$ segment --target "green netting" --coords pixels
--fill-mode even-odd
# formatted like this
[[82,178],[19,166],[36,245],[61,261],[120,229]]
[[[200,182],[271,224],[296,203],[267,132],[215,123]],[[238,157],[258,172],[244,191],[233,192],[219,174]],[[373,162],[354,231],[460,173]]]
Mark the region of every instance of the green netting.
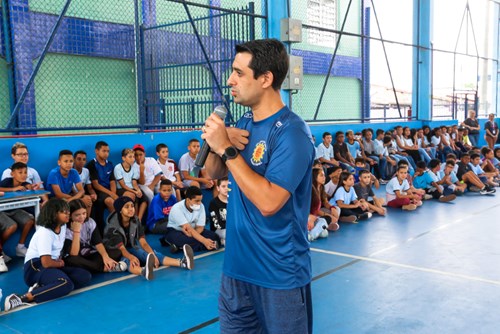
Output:
[[7,74],[7,67],[6,63],[4,59],[0,57],[0,115],[0,126],[5,127],[10,115],[10,107],[8,86],[7,81],[8,81]]

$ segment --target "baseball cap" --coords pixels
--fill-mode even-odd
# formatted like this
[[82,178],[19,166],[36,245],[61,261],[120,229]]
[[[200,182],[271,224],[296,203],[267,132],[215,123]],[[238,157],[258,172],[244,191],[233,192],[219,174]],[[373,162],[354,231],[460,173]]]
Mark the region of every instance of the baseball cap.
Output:
[[137,144],[133,146],[133,150],[135,151],[136,150],[140,150],[144,152],[145,152],[145,149],[143,145],[141,144]]

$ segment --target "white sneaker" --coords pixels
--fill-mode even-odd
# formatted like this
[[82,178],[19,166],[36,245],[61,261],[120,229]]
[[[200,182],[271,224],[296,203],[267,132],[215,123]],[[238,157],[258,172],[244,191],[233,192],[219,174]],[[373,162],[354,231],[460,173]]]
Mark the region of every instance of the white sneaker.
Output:
[[1,253],[0,256],[3,256],[3,258],[5,262],[6,263],[8,263],[9,262],[13,259],[4,253]]
[[424,194],[423,198],[424,200],[428,200],[433,199],[433,196],[429,194]]
[[18,307],[25,305],[29,305],[28,303],[24,303],[19,296],[15,294],[10,294],[12,295],[7,296],[5,300],[4,306],[5,308],[5,312],[7,312]]
[[5,265],[4,257],[2,256],[0,256],[0,273],[3,272],[7,272],[8,270],[8,268],[6,264]]
[[182,259],[180,259],[180,261],[181,267],[186,269],[191,270],[194,268],[194,253],[190,245],[186,244],[184,245],[183,246],[183,251],[184,255]]
[[127,263],[123,261],[119,261],[110,271],[111,272],[123,272],[127,270],[128,268]]
[[20,257],[24,257],[26,256],[27,248],[26,249],[25,245],[20,246],[22,247],[17,246],[16,249],[16,256]]

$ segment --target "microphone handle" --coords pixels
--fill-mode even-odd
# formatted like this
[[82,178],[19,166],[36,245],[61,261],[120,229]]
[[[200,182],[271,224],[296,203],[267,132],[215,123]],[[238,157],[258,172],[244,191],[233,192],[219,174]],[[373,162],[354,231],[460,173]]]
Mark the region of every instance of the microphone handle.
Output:
[[199,167],[203,167],[205,163],[209,153],[211,149],[208,143],[204,140],[201,148],[200,151],[197,156],[195,162],[195,166]]

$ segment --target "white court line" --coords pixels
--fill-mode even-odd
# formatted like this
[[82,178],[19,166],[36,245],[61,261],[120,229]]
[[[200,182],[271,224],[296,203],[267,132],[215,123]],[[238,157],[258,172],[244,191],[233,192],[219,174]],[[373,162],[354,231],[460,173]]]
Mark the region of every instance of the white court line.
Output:
[[486,279],[479,277],[460,274],[454,273],[433,269],[422,267],[413,266],[385,260],[371,258],[369,257],[359,256],[343,253],[338,252],[319,249],[315,248],[311,248],[311,251],[313,251],[333,255],[365,261],[397,267],[415,270],[418,271],[436,274],[457,278],[461,278],[466,280],[479,282],[491,284],[500,286],[500,281]]
[[[63,297],[55,299],[54,300],[58,300],[65,297],[75,295],[109,285],[126,280],[137,277],[139,275],[131,274],[124,276],[109,280],[70,292],[69,294]],[[42,303],[30,303],[25,306],[17,308],[8,312],[0,312],[0,317],[6,315],[16,312],[48,303],[54,301],[52,300]],[[194,257],[195,260],[210,256],[224,251],[226,248],[222,248],[216,251],[211,251]],[[168,266],[163,266],[154,270],[155,271],[160,271],[170,267]]]

